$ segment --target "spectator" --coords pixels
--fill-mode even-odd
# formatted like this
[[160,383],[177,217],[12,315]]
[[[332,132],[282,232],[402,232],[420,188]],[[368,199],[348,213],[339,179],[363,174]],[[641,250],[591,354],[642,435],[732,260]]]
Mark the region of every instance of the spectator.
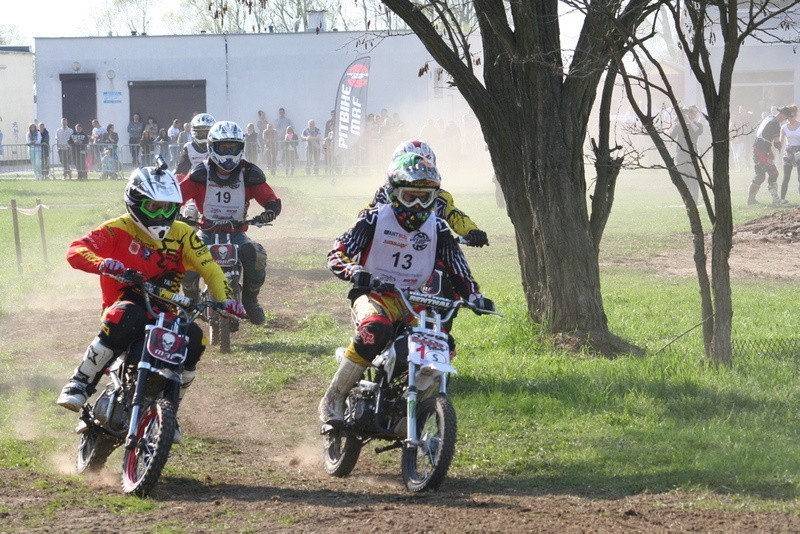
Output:
[[103,153],[101,160],[101,179],[112,179],[116,180],[120,179],[119,172],[119,164],[117,158],[114,157],[111,149],[106,149]]
[[313,167],[313,174],[317,176],[319,169],[319,163],[322,137],[320,129],[316,125],[314,120],[309,120],[306,127],[301,134],[301,139],[307,143],[306,148],[306,175],[310,175]]
[[50,169],[50,147],[51,149],[49,132],[46,128],[44,123],[40,123],[38,127],[41,138],[42,162],[42,173],[45,180],[51,177]]
[[140,162],[139,157],[140,143],[145,125],[141,121],[141,117],[139,113],[133,113],[132,119],[127,128],[127,131],[129,135],[129,146],[132,158],[133,167],[140,167]]
[[105,149],[110,150],[113,158],[118,161],[118,152],[119,134],[115,130],[114,124],[110,123],[106,126],[106,133],[103,142],[105,146]]
[[273,177],[276,171],[278,144],[278,135],[273,123],[268,123],[262,135],[262,140],[264,151],[265,164]]
[[78,180],[88,180],[87,165],[88,147],[90,140],[90,135],[83,131],[83,126],[79,123],[75,125],[75,129],[73,133],[70,137],[69,143],[72,148],[72,157],[76,168]]
[[41,135],[35,123],[30,123],[28,131],[26,135],[26,143],[28,147],[30,160],[32,165],[34,175],[36,180],[43,180],[42,171]]
[[74,132],[73,129],[68,127],[68,122],[66,118],[61,118],[61,127],[56,132],[56,141],[59,159],[62,166],[64,180],[70,179],[72,178],[71,169],[70,139]]
[[151,139],[155,139],[159,134],[160,129],[154,117],[151,116],[147,118],[147,121],[144,127],[149,133]]
[[149,130],[145,129],[139,141],[139,146],[141,154],[141,166],[147,166],[152,165],[152,153],[154,145],[154,141],[150,134]]
[[732,129],[731,150],[733,165],[733,169],[738,172],[750,168],[745,154],[746,139],[751,128],[751,119],[752,113],[748,112],[743,106],[739,106],[737,111],[732,118],[733,125]]
[[696,175],[692,154],[698,154],[698,140],[704,129],[700,119],[701,115],[697,106],[682,107],[680,112],[683,116],[688,130],[689,138],[685,137],[680,121],[676,120],[668,135],[676,144],[675,154],[674,158],[676,169],[680,174],[689,191],[694,203],[698,202],[700,189],[699,183],[700,177]]
[[292,126],[287,126],[284,139],[285,165],[286,176],[293,176],[297,157],[297,148],[299,141],[299,139]]
[[176,160],[178,156],[178,137],[181,133],[183,126],[177,118],[173,120],[173,121],[170,127],[168,128],[167,133],[170,139],[169,150],[169,161],[171,162]]
[[244,146],[244,159],[249,162],[253,163],[257,163],[258,159],[258,148],[259,150],[258,134],[253,123],[248,123],[246,126]]
[[[279,108],[278,113],[278,117],[274,123],[275,128],[283,140],[283,136],[285,135],[287,127],[292,126],[293,128],[293,123],[286,115],[285,108]],[[285,150],[286,144],[280,141],[278,148],[279,148],[278,157],[278,163],[285,164]]]
[[168,166],[171,166],[170,147],[171,143],[171,139],[167,132],[167,128],[161,128],[158,133],[158,136],[155,138],[154,143],[157,147],[156,154],[161,155],[164,160]]
[[0,156],[4,155],[4,149],[2,144],[3,138],[3,134],[1,129],[0,131]]
[[92,119],[92,126],[91,139],[92,149],[90,153],[90,162],[86,164],[89,169],[99,168],[101,155],[104,149],[103,145],[106,132],[106,129],[101,125],[97,119]]
[[774,163],[773,147],[780,150],[781,146],[780,141],[781,123],[797,113],[797,106],[784,106],[771,115],[763,118],[756,131],[756,137],[753,147],[753,158],[755,175],[749,188],[747,204],[752,205],[760,204],[755,197],[762,183],[767,179],[767,187],[772,197],[772,201],[774,205],[788,204],[785,200],[780,198],[777,188],[777,179],[780,173]]
[[183,129],[178,136],[177,141],[179,147],[183,147],[186,143],[190,143],[192,141],[191,126],[191,122],[187,121],[184,125]]
[[794,109],[794,113],[788,116],[788,120],[781,128],[780,142],[786,146],[785,150],[783,170],[784,174],[781,191],[781,199],[785,200],[787,190],[793,167],[798,167],[798,179],[800,179],[800,121],[798,121],[796,112],[797,106],[787,106]]
[[257,121],[255,125],[256,131],[259,136],[261,136],[266,128],[268,123],[268,120],[266,114],[263,110],[258,110],[258,117]]
[[324,135],[326,138],[334,132],[335,124],[335,110],[331,110],[330,117],[326,122],[325,126]]

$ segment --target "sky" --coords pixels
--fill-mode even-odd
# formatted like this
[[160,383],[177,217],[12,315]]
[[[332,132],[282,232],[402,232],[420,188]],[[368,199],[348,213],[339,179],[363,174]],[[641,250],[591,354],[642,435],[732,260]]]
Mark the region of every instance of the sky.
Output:
[[[58,0],[24,0],[14,3],[13,8],[3,9],[0,25],[7,26],[14,26],[21,41],[9,43],[15,45],[34,46],[34,37],[70,37],[99,35],[93,16],[104,4],[103,0],[74,0],[70,1]],[[149,33],[154,34],[172,33],[165,28],[166,24],[161,21],[161,17],[153,16]],[[180,4],[179,0],[162,0],[156,4],[164,11],[175,9]]]

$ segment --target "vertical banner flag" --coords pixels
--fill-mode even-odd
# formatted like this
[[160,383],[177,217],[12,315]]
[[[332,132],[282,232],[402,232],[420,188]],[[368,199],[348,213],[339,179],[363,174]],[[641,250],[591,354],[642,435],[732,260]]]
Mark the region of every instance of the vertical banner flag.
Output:
[[340,81],[337,93],[335,109],[335,115],[334,144],[335,150],[346,150],[356,145],[363,134],[369,76],[370,56],[357,59],[348,66]]

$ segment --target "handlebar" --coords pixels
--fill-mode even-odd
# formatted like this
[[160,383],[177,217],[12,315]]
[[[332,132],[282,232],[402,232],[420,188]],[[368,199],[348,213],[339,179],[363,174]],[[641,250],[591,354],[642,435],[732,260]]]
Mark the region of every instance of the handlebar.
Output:
[[147,280],[144,274],[134,269],[126,269],[122,275],[102,274],[123,283],[132,285],[140,289],[144,297],[146,306],[149,313],[154,316],[159,314],[153,310],[150,299],[155,298],[172,306],[188,322],[193,322],[206,308],[212,308],[224,315],[231,315],[225,311],[223,303],[214,301],[203,301],[195,304],[190,298],[155,284]]
[[442,322],[447,322],[459,307],[465,307],[480,315],[487,314],[502,316],[501,313],[491,310],[482,309],[466,300],[462,299],[452,299],[445,297],[409,290],[411,289],[401,289],[390,283],[383,282],[373,277],[372,283],[368,287],[364,286],[355,286],[391,296],[398,296],[402,301],[406,307],[407,311],[419,319],[421,315],[414,310],[414,305],[421,305],[425,307],[434,309],[445,313],[441,318]]
[[183,217],[181,217],[180,220],[200,230],[225,229],[232,231],[251,225],[257,227],[270,226],[273,224],[260,222],[257,217],[244,220],[232,220],[214,221],[202,217],[199,219],[194,219]]

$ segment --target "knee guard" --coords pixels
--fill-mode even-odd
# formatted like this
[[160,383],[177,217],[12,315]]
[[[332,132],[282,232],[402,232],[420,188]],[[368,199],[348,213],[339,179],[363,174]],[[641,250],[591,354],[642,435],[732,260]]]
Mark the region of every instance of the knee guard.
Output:
[[189,338],[187,357],[184,364],[184,372],[194,372],[199,361],[206,347],[203,343],[203,332],[200,326],[194,323],[189,328],[187,334]]
[[373,316],[365,319],[360,322],[357,328],[356,334],[353,339],[353,346],[358,355],[369,363],[381,352],[392,339],[394,330],[393,326],[389,319],[383,316]]
[[239,246],[239,256],[243,269],[243,289],[246,291],[258,291],[264,283],[266,276],[267,253],[265,249],[261,244],[251,240]]

